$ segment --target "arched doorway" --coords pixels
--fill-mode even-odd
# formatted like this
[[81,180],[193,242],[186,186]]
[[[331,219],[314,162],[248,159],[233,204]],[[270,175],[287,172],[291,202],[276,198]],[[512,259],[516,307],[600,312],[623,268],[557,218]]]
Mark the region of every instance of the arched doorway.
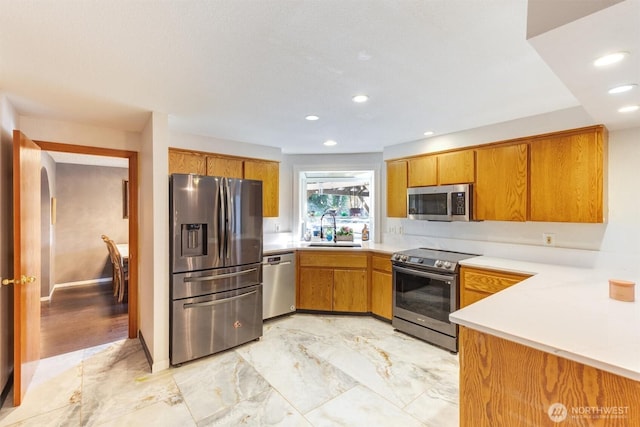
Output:
[[52,256],[52,204],[50,182],[48,172],[46,167],[42,167],[41,170],[41,271],[40,275],[41,293],[41,298],[49,296],[51,289],[51,278],[53,273],[51,260]]

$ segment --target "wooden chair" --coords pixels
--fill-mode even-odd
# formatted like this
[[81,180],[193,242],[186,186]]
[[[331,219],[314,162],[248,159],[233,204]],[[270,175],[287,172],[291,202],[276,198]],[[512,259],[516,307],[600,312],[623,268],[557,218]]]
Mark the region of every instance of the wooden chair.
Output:
[[110,239],[105,235],[101,236],[107,246],[113,270],[113,283],[114,295],[117,299],[118,302],[123,302],[128,293],[127,291],[128,283],[128,272],[124,265],[122,257],[114,241]]

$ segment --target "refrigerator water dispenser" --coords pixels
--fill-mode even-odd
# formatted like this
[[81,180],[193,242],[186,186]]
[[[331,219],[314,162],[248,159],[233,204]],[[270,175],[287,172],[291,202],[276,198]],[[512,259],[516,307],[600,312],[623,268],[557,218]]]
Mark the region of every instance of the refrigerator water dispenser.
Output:
[[182,251],[181,255],[184,257],[199,256],[203,256],[207,254],[207,248],[206,244],[207,234],[206,232],[207,228],[207,223],[199,223],[197,224],[182,224],[181,229]]

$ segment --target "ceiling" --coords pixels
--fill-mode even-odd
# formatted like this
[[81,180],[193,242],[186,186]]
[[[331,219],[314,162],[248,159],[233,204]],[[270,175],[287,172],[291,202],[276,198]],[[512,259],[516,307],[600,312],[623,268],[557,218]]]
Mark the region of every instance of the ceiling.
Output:
[[[0,89],[21,114],[80,122],[140,132],[152,111],[167,113],[171,130],[282,148],[284,153],[345,153],[382,151],[385,146],[422,139],[428,129],[440,135],[582,105],[595,122],[617,129],[640,125],[640,113],[622,115],[616,111],[621,103],[640,103],[640,89],[613,98],[605,93],[611,84],[640,83],[640,0],[626,0],[564,25],[553,22],[552,29],[527,40],[527,0],[259,0],[161,1],[102,0],[86,1],[0,0]],[[630,51],[627,63],[611,72],[594,71],[590,63],[598,56],[611,50]],[[537,24],[554,15],[555,2],[546,2],[548,10],[537,10]],[[369,103],[352,103],[352,95],[369,94]],[[564,2],[578,9],[597,0]],[[329,138],[339,143],[327,149],[322,143]],[[304,119],[311,113],[321,118],[312,122]]]

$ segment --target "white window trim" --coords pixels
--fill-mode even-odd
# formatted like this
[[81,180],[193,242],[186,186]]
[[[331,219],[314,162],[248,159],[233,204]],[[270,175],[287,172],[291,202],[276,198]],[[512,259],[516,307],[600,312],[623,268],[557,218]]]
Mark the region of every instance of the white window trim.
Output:
[[315,164],[313,165],[295,165],[293,169],[293,216],[292,220],[293,226],[292,231],[294,241],[300,240],[302,236],[302,230],[303,216],[301,210],[301,200],[304,196],[302,192],[301,182],[303,172],[312,171],[373,171],[372,189],[370,187],[370,192],[373,196],[372,202],[373,208],[369,213],[370,223],[370,231],[371,241],[376,242],[380,242],[382,231],[380,225],[382,199],[380,191],[381,171],[381,166],[378,164],[323,165]]

